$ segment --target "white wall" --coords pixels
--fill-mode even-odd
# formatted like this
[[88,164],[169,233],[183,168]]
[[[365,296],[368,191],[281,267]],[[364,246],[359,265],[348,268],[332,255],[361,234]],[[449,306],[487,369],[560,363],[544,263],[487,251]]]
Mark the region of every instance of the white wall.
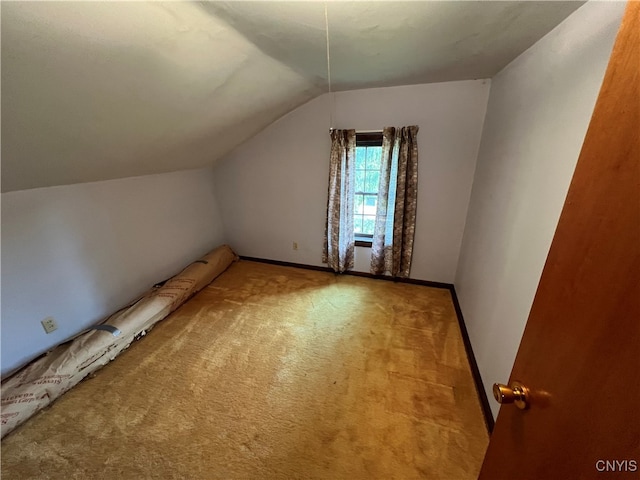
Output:
[[[411,278],[453,283],[456,270],[489,89],[488,80],[476,80],[341,92],[335,94],[334,127],[362,130],[380,129],[386,126],[419,125],[419,179],[417,219],[414,255]],[[323,95],[292,112],[237,149],[215,166],[216,188],[228,241],[242,255],[321,266],[321,258],[327,198],[330,112],[332,97]],[[369,249],[357,248],[356,270],[369,271]],[[294,240],[300,246],[297,251],[291,250]]]
[[[2,193],[2,373],[7,373],[42,352],[95,323],[132,300],[156,283],[178,272],[189,263],[224,241],[213,186],[212,169],[205,169],[66,186]],[[47,316],[52,316],[58,321],[59,329],[47,336],[39,322]]]
[[[590,2],[579,9],[555,29],[510,64],[493,79],[460,259],[455,285],[476,358],[490,399],[492,382],[507,380],[511,369],[594,106],[624,7],[624,3]],[[497,416],[498,404],[494,402],[491,407]]]

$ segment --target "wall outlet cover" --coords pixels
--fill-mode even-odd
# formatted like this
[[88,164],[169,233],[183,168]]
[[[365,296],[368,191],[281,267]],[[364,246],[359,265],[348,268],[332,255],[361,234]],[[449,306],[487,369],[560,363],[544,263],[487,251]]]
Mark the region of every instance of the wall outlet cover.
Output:
[[44,329],[47,334],[52,332],[56,330],[58,327],[56,322],[54,318],[52,317],[48,317],[41,321],[41,323]]

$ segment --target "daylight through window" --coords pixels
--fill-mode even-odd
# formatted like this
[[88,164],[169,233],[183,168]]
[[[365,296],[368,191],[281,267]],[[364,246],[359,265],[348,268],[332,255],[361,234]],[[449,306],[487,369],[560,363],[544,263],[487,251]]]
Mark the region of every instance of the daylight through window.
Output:
[[378,191],[380,176],[382,149],[382,133],[366,134],[357,133],[356,142],[354,210],[354,233],[357,239],[371,240],[374,232],[375,219],[378,202]]

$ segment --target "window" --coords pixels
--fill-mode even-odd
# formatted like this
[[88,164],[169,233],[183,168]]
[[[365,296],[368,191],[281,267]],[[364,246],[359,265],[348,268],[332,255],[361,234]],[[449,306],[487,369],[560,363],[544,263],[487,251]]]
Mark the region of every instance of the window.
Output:
[[389,272],[393,277],[407,278],[410,270],[416,219],[418,146],[417,141],[418,125],[398,128],[388,127],[374,135],[369,132],[358,132],[354,129],[330,129],[331,147],[329,163],[329,178],[326,221],[323,245],[322,261],[338,274],[355,267],[355,246],[371,246],[371,272],[377,276]]
[[356,133],[355,185],[354,200],[354,232],[357,246],[370,246],[374,231],[378,197],[382,151],[382,133]]

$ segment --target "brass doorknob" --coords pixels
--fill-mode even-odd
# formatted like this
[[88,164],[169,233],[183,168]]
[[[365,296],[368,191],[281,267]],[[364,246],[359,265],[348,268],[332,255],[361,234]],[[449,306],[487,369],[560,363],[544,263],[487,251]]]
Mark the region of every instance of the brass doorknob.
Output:
[[495,383],[493,386],[493,393],[497,402],[501,404],[508,404],[513,403],[520,409],[527,409],[529,406],[529,389],[517,381],[513,381],[510,386]]

